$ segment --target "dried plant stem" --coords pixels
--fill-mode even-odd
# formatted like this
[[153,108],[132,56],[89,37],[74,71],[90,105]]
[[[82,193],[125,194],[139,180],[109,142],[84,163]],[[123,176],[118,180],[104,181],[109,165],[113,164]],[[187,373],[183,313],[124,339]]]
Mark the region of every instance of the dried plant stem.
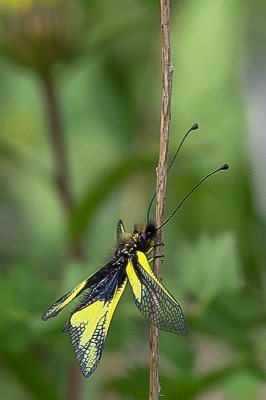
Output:
[[71,212],[74,206],[73,195],[70,188],[70,176],[66,153],[66,149],[63,130],[57,97],[56,94],[55,81],[51,78],[48,77],[43,79],[43,85],[47,108],[47,115],[49,127],[47,131],[49,137],[51,150],[53,152],[55,168],[56,185],[60,198],[61,202],[66,212]]
[[[156,204],[156,222],[157,226],[162,225],[164,218],[168,161],[169,127],[170,127],[171,111],[172,83],[173,68],[171,62],[170,34],[170,30],[169,26],[170,22],[170,0],[160,0],[161,12],[161,27],[162,53],[162,95],[161,114],[160,137],[159,162],[157,170]],[[150,331],[150,385],[149,400],[157,400],[160,392],[159,377],[159,365],[158,342],[158,331],[156,327],[151,326]],[[156,258],[154,265],[154,271],[157,277],[159,276],[160,270],[160,259]],[[156,243],[163,243],[163,232],[161,228],[157,234]],[[156,255],[161,254],[161,248],[159,245],[156,249]]]
[[[54,157],[55,179],[55,186],[57,190],[60,201],[65,212],[67,221],[68,221],[73,211],[75,205],[71,182],[63,129],[56,90],[55,81],[50,77],[42,77],[42,83],[47,112],[48,127],[47,131],[52,152]],[[66,400],[78,400],[81,395],[81,375],[77,364],[70,366],[69,371],[68,384],[66,396]],[[80,240],[71,239],[69,243],[69,258],[80,261],[84,260],[84,256]]]
[[[42,79],[42,84],[44,92],[44,96],[46,103],[48,126],[47,134],[48,134],[50,145],[54,160],[55,176],[55,186],[57,190],[59,198],[63,208],[65,211],[67,220],[69,220],[75,205],[71,182],[64,135],[61,116],[57,96],[55,82],[51,77],[46,77]],[[69,244],[69,255],[71,259],[83,260],[83,253],[80,241],[76,241],[72,238]]]

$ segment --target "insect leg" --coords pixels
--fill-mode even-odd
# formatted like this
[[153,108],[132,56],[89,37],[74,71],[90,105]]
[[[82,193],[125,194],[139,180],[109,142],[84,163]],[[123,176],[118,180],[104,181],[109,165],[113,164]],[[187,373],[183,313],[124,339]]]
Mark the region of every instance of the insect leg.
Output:
[[156,259],[159,258],[161,259],[161,264],[163,261],[165,256],[163,255],[156,255],[154,256],[149,258],[148,261],[150,263]]

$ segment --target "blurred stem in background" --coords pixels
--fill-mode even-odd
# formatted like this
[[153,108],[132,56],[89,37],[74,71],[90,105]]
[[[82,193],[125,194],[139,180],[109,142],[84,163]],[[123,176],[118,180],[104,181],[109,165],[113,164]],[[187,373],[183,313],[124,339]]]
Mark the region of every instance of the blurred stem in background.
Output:
[[[66,222],[69,221],[75,206],[74,196],[71,182],[70,169],[68,161],[64,130],[60,112],[60,106],[56,90],[56,80],[49,75],[47,76],[41,77],[44,96],[46,103],[48,126],[47,133],[49,137],[50,145],[54,157],[55,179],[55,184],[58,194],[58,198],[61,203],[62,207],[65,211]],[[69,368],[69,373],[66,397],[67,400],[79,400],[81,393],[81,376],[79,368],[75,361]],[[72,260],[79,261],[84,261],[84,255],[82,247],[81,238],[75,239],[74,237],[69,235],[69,256]]]
[[[66,216],[68,222],[74,210],[75,204],[74,195],[71,182],[70,170],[68,162],[67,152],[65,140],[65,135],[63,129],[63,124],[60,113],[60,105],[58,102],[58,97],[56,91],[56,81],[50,76],[46,76],[42,78],[42,82],[44,97],[46,102],[48,126],[47,135],[48,133],[52,153],[54,157],[55,177],[55,186],[58,192],[58,196],[66,215]],[[69,254],[72,259],[83,260],[84,256],[81,243],[81,238],[74,239],[73,234],[70,238],[69,249]]]
[[44,91],[44,95],[47,105],[47,113],[49,128],[47,131],[50,140],[50,144],[54,157],[56,175],[56,184],[62,205],[66,212],[68,214],[73,211],[74,201],[71,185],[70,174],[66,151],[66,147],[63,129],[63,125],[61,119],[57,97],[55,84],[55,80],[50,77],[42,79]]
[[[41,84],[46,107],[48,126],[47,132],[54,159],[55,177],[54,186],[58,193],[58,199],[65,212],[65,225],[69,227],[69,222],[75,206],[74,196],[65,140],[65,135],[60,110],[59,97],[57,91],[58,66],[66,65],[78,55],[79,46],[82,40],[82,32],[84,28],[84,18],[81,12],[80,4],[70,1],[55,0],[54,2],[42,2],[36,1],[26,2],[27,6],[22,8],[15,3],[12,7],[8,7],[8,2],[3,8],[4,14],[2,15],[4,31],[6,36],[2,43],[2,49],[6,56],[20,65],[36,73],[41,80]],[[77,365],[70,366],[66,399],[71,400],[79,400],[81,392],[81,376]],[[84,261],[84,255],[81,244],[82,238],[77,239],[70,235],[70,230],[68,230],[68,258],[77,261]]]

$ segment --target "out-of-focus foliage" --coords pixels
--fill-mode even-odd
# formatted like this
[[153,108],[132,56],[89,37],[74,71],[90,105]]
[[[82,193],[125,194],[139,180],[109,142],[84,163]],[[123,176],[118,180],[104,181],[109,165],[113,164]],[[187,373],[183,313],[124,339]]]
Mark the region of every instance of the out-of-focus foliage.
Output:
[[[136,310],[130,291],[126,292],[114,316],[100,366],[89,380],[75,381],[74,354],[68,337],[60,333],[69,311],[45,323],[39,317],[53,301],[103,264],[112,254],[117,219],[122,218],[129,230],[133,223],[144,221],[147,205],[155,186],[155,168],[158,156],[161,83],[159,2],[148,0],[90,1],[86,0],[0,1],[0,126],[0,363],[0,392],[2,398],[15,400],[34,399],[66,399],[70,384],[75,382],[76,399],[95,399],[146,399],[148,388],[148,326]],[[171,139],[170,147],[173,152],[186,129],[197,120],[201,129],[190,136],[168,179],[167,209],[169,213],[201,176],[225,162],[231,163],[231,171],[216,176],[197,192],[165,229],[165,259],[162,269],[163,281],[180,302],[188,319],[189,336],[181,337],[160,333],[160,352],[161,392],[165,399],[198,399],[261,400],[265,398],[266,345],[265,278],[265,216],[252,181],[259,181],[256,166],[261,158],[253,155],[254,175],[249,165],[254,141],[247,124],[249,96],[253,92],[252,65],[265,72],[265,58],[256,56],[266,28],[260,16],[265,14],[265,1],[259,0],[250,3],[239,0],[186,0],[172,3],[171,24],[174,73]],[[53,83],[59,107],[71,176],[68,183],[74,193],[75,205],[69,214],[63,209],[54,178],[55,164],[49,138],[49,128],[44,85],[48,78]],[[83,257],[69,258],[69,248],[78,241],[83,249]]]

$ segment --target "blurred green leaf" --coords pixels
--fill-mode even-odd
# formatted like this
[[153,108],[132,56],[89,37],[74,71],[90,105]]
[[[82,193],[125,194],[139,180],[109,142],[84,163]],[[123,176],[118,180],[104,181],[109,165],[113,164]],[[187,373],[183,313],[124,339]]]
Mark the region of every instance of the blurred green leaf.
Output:
[[2,361],[6,368],[8,368],[11,373],[15,375],[17,379],[21,384],[34,399],[39,400],[60,400],[62,399],[59,395],[55,387],[54,388],[49,379],[45,374],[40,364],[36,359],[34,355],[27,351],[27,352],[18,353],[6,352],[2,350],[0,353]]
[[233,400],[251,400],[258,399],[258,393],[261,383],[259,380],[252,372],[243,370],[230,375],[222,384],[222,389],[226,396]]
[[240,288],[242,284],[235,238],[233,235],[228,233],[212,239],[206,236],[202,236],[196,244],[185,244],[181,250],[180,255],[180,275],[184,293],[188,294],[199,301],[202,307],[206,307],[208,303],[220,294]]
[[[190,342],[187,337],[182,337],[175,335],[169,335],[169,333],[161,332],[159,341],[161,353],[174,363],[177,367],[183,370],[187,371],[191,371],[193,367],[194,363],[196,359],[196,354]],[[163,362],[161,362],[161,368],[163,368]]]
[[148,384],[149,380],[149,373],[147,369],[134,369],[127,372],[126,376],[108,381],[105,387],[117,390],[119,394],[123,396],[123,399],[128,400],[138,399],[139,400],[146,399],[148,395],[149,388]]

